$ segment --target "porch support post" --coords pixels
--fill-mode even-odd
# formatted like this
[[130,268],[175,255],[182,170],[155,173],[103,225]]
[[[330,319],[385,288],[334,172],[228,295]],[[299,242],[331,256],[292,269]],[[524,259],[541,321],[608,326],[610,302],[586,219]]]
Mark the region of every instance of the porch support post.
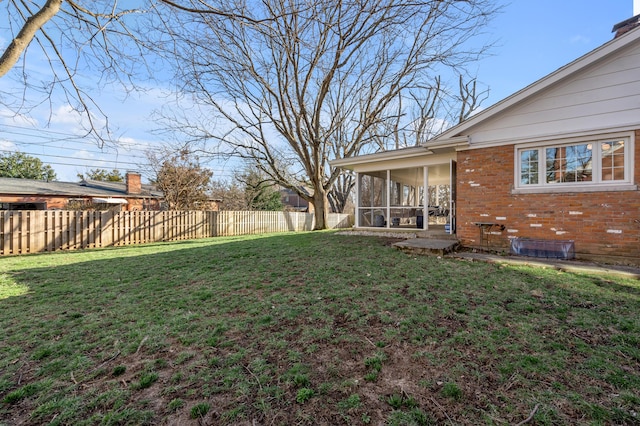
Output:
[[391,186],[390,171],[388,168],[386,171],[386,186],[385,184],[386,190],[386,227],[388,228],[390,227],[391,219],[390,215],[391,193]]
[[429,205],[429,190],[428,183],[429,185],[428,172],[428,167],[424,165],[423,170],[423,199],[424,203],[423,208],[423,228],[428,230],[429,224],[428,225],[429,219],[429,213],[428,209]]
[[356,172],[356,196],[355,217],[355,224],[356,228],[361,226],[360,225],[360,210],[361,194],[360,190],[361,186],[361,182],[360,181],[361,177],[360,173]]

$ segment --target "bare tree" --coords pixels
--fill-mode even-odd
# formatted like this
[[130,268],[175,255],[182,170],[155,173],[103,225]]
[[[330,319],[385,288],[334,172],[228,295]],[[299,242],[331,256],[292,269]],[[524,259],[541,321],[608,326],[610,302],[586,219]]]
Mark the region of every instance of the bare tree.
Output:
[[222,211],[241,211],[248,210],[248,208],[245,197],[245,190],[237,182],[219,181],[215,181],[211,183],[212,189],[211,191],[213,198],[221,200],[218,208]]
[[[184,82],[183,88],[204,108],[211,107],[214,112],[205,112],[206,120],[199,121],[190,116],[177,117],[180,129],[193,137],[218,141],[217,152],[251,160],[275,182],[294,191],[314,205],[317,229],[325,228],[329,208],[328,195],[341,172],[330,169],[329,159],[355,156],[376,141],[409,131],[408,127],[395,126],[396,118],[411,106],[412,94],[432,85],[434,78],[446,69],[461,69],[484,53],[486,47],[469,42],[485,25],[497,9],[491,0],[450,0],[409,2],[398,0],[305,0],[294,2],[283,0],[265,0],[258,2],[237,0],[229,2],[230,7],[241,11],[255,21],[269,22],[261,25],[247,25],[202,14],[197,20],[181,19],[180,27],[174,22],[171,33],[174,42],[171,46],[180,56],[178,72]],[[223,119],[224,124],[211,128],[212,117]],[[402,99],[403,106],[398,108],[398,99]]]
[[[15,112],[27,113],[35,106],[48,102],[53,110],[55,94],[67,102],[87,120],[87,134],[95,137],[100,145],[111,140],[111,132],[108,118],[93,95],[95,87],[101,83],[116,81],[122,83],[127,91],[136,89],[139,83],[152,77],[157,66],[147,67],[148,62],[159,58],[154,56],[154,46],[149,40],[156,24],[162,23],[175,12],[197,16],[210,15],[248,25],[256,25],[260,23],[228,7],[226,2],[191,0],[146,0],[135,2],[135,8],[129,1],[105,0],[5,0],[0,5],[4,5],[6,22],[0,28],[11,40],[0,56],[0,78],[10,77],[20,81],[20,89],[12,93],[1,93],[3,106],[11,108]],[[48,64],[50,73],[40,82],[30,71],[29,65],[33,62],[41,65],[43,61]],[[32,46],[40,49],[27,59],[27,52]],[[83,83],[82,73],[89,74],[93,82]]]
[[343,213],[350,200],[351,192],[355,185],[355,174],[350,171],[343,171],[334,182],[328,196],[328,200],[332,212]]
[[155,174],[154,182],[157,188],[163,192],[163,197],[168,206],[169,210],[209,210],[210,182],[213,173],[200,165],[198,157],[194,155],[184,148],[172,151],[167,147],[159,154],[150,151],[147,155],[151,166],[154,170]]
[[459,96],[457,100],[460,107],[458,118],[458,123],[459,123],[465,120],[480,106],[483,101],[487,99],[489,95],[489,91],[488,89],[478,92],[477,87],[477,79],[474,78],[466,82],[461,74],[459,77]]

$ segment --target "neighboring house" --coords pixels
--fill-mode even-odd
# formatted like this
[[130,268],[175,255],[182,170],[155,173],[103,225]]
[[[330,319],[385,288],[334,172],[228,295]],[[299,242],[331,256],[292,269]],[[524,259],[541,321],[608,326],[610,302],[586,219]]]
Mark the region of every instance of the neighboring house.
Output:
[[36,180],[8,178],[0,178],[0,210],[77,210],[86,209],[103,210],[114,209],[127,211],[148,210],[161,210],[162,206],[163,194],[152,186],[142,184],[140,174],[127,172],[125,182],[113,182],[86,180],[77,183],[67,182],[51,182]]
[[[446,212],[451,229],[465,246],[504,250],[522,241],[574,241],[576,257],[640,263],[640,138],[640,32],[639,15],[614,27],[616,38],[443,133],[423,146],[333,161],[331,165],[354,170],[358,173],[356,227],[388,227],[429,229],[436,222],[424,219],[424,212]],[[438,200],[439,193],[449,195]]]
[[285,208],[285,210],[301,212],[309,212],[309,202],[303,198],[299,196],[296,192],[290,189],[286,188],[281,188],[280,192],[282,203]]

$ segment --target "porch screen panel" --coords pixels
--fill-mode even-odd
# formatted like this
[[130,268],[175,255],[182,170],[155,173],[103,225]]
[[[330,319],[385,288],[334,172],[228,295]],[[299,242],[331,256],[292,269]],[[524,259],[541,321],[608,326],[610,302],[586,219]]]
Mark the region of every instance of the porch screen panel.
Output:
[[359,225],[367,227],[371,226],[378,227],[385,225],[384,211],[386,208],[386,179],[372,174],[360,174],[359,197]]
[[424,216],[423,210],[424,206],[419,202],[423,199],[424,185],[424,167],[411,167],[400,169],[391,169],[389,172],[390,179],[388,188],[390,192],[389,226],[394,227],[400,227],[415,228],[421,223]]

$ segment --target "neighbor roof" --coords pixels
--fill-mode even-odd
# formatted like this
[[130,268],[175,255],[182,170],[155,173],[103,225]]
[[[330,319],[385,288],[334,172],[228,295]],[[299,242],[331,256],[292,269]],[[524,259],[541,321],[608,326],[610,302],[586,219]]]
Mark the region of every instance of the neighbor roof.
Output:
[[123,182],[107,182],[88,180],[80,182],[64,182],[35,180],[15,178],[0,178],[0,194],[26,195],[71,196],[112,197],[146,198],[150,197],[159,198],[163,196],[162,192],[155,190],[153,186],[149,185],[142,185],[142,192],[139,194],[128,194],[126,190],[126,184]]

